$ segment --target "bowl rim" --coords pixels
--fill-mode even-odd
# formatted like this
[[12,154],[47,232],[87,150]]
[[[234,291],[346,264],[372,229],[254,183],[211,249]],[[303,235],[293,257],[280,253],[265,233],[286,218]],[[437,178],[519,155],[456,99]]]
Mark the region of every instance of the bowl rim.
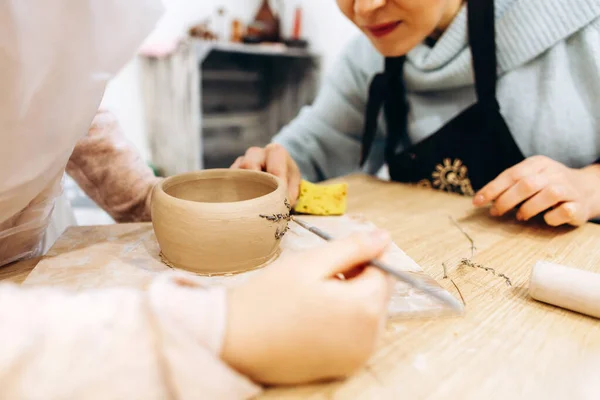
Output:
[[[236,170],[225,168],[214,168],[177,174],[163,179],[156,187],[155,190],[175,202],[184,205],[189,205],[193,204],[207,206],[222,205],[240,206],[247,205],[261,200],[274,194],[283,187],[284,183],[282,179],[269,173],[260,171],[244,170]],[[181,183],[198,180],[197,178],[201,178],[208,175],[216,175],[233,172],[239,175],[254,176],[270,183],[275,183],[275,188],[270,192],[266,194],[246,200],[223,202],[206,202],[187,200],[176,197],[166,192],[165,186],[176,180],[184,179]]]

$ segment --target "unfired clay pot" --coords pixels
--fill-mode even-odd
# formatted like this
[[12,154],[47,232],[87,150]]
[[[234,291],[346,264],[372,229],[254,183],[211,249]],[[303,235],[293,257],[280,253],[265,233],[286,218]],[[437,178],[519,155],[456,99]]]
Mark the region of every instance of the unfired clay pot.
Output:
[[163,257],[172,266],[202,274],[212,275],[242,272],[261,267],[278,255],[280,242],[287,229],[290,209],[286,197],[287,190],[282,180],[267,173],[243,170],[213,169],[179,175],[168,178],[155,187],[152,200],[152,220],[155,232]]

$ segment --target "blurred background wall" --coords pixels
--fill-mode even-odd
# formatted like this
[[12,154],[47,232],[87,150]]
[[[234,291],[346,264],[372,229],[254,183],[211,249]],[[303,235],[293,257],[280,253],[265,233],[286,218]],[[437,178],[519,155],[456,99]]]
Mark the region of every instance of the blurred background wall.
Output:
[[[340,12],[334,0],[282,0],[278,3],[273,0],[272,5],[281,4],[284,11],[281,16],[282,32],[289,34],[292,29],[294,11],[298,5],[302,8],[303,15],[302,32],[312,50],[321,56],[321,68],[323,73],[327,72],[349,39],[357,32],[355,28]],[[253,18],[262,0],[163,0],[166,8],[166,13],[148,40],[154,42],[167,42],[185,33],[190,26],[205,18],[214,16],[219,7],[225,8],[228,14],[248,22]],[[150,160],[150,152],[144,119],[138,60],[134,58],[112,82],[106,94],[103,104],[117,115],[129,139],[133,141],[143,154],[146,159]]]

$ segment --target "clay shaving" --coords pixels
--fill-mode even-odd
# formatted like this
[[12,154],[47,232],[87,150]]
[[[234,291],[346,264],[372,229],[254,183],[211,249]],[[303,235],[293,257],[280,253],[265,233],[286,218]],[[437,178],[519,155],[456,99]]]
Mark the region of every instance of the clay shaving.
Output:
[[160,252],[159,255],[162,263],[169,267],[169,268],[174,269],[175,269],[174,265],[169,262],[162,252]]
[[[451,221],[469,241],[471,245],[471,257],[462,259],[460,266],[467,266],[472,268],[481,269],[487,272],[491,272],[495,276],[497,276],[505,280],[508,287],[512,286],[512,282],[510,278],[504,274],[496,272],[496,270],[473,262],[472,259],[477,249],[475,243],[473,239],[459,224],[453,217],[449,216],[449,218]],[[445,264],[442,264],[444,268],[444,278],[447,278],[446,269]]]
[[261,213],[260,217],[267,220],[271,222],[279,222],[284,220],[289,222],[291,218],[290,214],[280,214],[266,215],[262,215]]
[[445,263],[442,263],[443,271],[444,272],[443,279],[448,279],[447,271],[447,267]]
[[454,225],[458,228],[469,241],[471,244],[471,258],[473,258],[477,249],[474,241],[471,237],[458,223],[453,217],[449,216],[449,218]]
[[[466,302],[463,296],[461,291],[456,283],[455,283],[451,278],[450,281],[454,286],[458,292],[462,302],[464,306],[466,306]],[[442,263],[444,274],[442,279],[447,279],[449,278],[447,274],[447,267],[445,263]]]
[[286,224],[285,228],[284,228],[280,230],[279,228],[276,230],[275,237],[278,240],[282,239],[289,230],[289,225]]
[[291,211],[292,207],[287,199],[285,199],[284,202],[285,205],[288,210],[288,214],[278,214],[266,215],[262,214],[258,216],[271,222],[277,223],[282,221],[286,221],[286,226],[282,229],[277,228],[275,235],[276,240],[281,240],[289,230],[289,225],[288,225],[291,220]]
[[463,296],[461,291],[454,281],[451,278],[450,281],[454,286],[458,292],[462,302],[464,306],[466,306],[466,302]]
[[513,285],[509,277],[502,273],[498,273],[492,268],[486,267],[479,264],[477,264],[473,262],[469,259],[464,259],[462,260],[461,261],[461,266],[467,266],[473,268],[481,269],[487,272],[491,272],[494,275],[504,279],[509,287]]

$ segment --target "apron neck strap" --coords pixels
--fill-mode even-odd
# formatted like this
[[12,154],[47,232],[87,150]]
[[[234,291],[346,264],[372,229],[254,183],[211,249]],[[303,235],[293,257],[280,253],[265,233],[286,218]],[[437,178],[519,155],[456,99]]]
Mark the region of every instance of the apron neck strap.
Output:
[[467,5],[468,13],[468,27],[469,41],[472,55],[476,89],[479,103],[497,104],[496,97],[497,71],[496,45],[495,38],[495,13],[494,0],[470,0]]
[[[403,75],[405,56],[400,57],[390,58],[385,58],[385,68],[384,72],[376,74],[370,85],[365,115],[365,124],[362,139],[362,151],[361,155],[360,166],[363,167],[369,155],[371,148],[376,136],[379,116],[383,105],[387,116],[391,110],[402,110],[406,109],[397,102],[401,101],[406,101],[406,94],[403,79]],[[392,129],[403,129],[402,126],[387,126],[388,132]],[[390,135],[387,136],[389,141]]]
[[405,55],[400,57],[389,57],[385,58],[385,68],[384,73],[390,80],[397,79],[402,79],[403,75],[405,59]]
[[[385,155],[386,159],[392,156],[400,144],[405,148],[410,147],[410,139],[406,133],[407,129],[409,108],[404,77],[404,68],[406,56],[391,58],[386,58],[385,73],[388,78],[388,95],[384,104],[384,112],[386,116],[387,131],[401,134],[386,135]],[[389,118],[390,115],[395,115],[395,118]]]

